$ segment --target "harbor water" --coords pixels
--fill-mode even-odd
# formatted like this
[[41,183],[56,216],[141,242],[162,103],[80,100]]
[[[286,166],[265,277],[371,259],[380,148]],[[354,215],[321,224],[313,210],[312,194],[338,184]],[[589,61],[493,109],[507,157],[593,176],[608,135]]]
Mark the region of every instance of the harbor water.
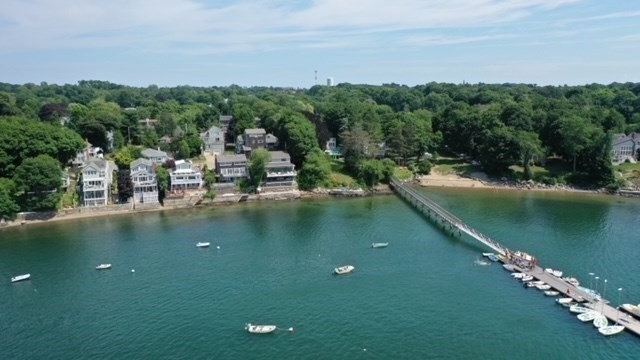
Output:
[[[477,261],[486,249],[471,239],[450,236],[395,195],[371,198],[278,202],[92,218],[0,230],[0,359],[13,359],[491,359],[631,359],[638,355],[640,338],[627,332],[606,338],[537,290],[524,288],[497,264],[482,265]],[[541,266],[560,269],[599,291],[613,303],[640,303],[640,279],[638,273],[640,214],[640,199],[575,194],[464,189],[422,189],[423,193],[479,231],[511,249],[535,254]],[[247,323],[279,326],[272,335],[250,335],[243,327]],[[349,275],[333,276],[333,268],[349,264],[357,269]],[[11,284],[10,277],[29,272],[32,280]],[[371,249],[372,242],[389,242],[387,248]],[[111,263],[111,270],[95,270],[96,264]],[[211,242],[210,248],[196,248],[196,242]]]

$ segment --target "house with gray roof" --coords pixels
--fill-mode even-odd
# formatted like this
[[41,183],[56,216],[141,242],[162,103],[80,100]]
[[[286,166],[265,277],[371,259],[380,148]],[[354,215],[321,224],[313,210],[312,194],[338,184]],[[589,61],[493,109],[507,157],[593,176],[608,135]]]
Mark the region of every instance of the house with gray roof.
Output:
[[290,155],[288,153],[281,151],[270,151],[271,160],[266,167],[266,178],[264,184],[265,187],[292,187],[295,183],[297,173],[295,169],[295,165],[291,163]]
[[133,200],[135,204],[142,203],[158,203],[159,201],[157,183],[154,164],[150,159],[140,158],[133,161],[130,165],[130,175],[132,182],[134,191]]
[[215,167],[218,178],[218,182],[223,183],[238,183],[242,180],[248,178],[247,159],[244,154],[237,154],[233,155],[217,155],[215,161]]
[[243,153],[249,157],[252,150],[259,149],[266,149],[271,151],[276,149],[278,142],[278,138],[271,134],[267,134],[264,128],[256,128],[252,129],[246,129],[242,135],[238,135],[236,142],[236,153]]
[[171,179],[171,190],[201,189],[202,185],[202,174],[199,169],[195,168],[190,160],[177,160],[175,163],[175,169],[170,173]]
[[617,165],[627,161],[635,164],[640,155],[640,133],[630,133],[629,135],[621,134],[613,134],[612,151],[612,160],[613,164]]
[[141,155],[142,153],[142,156],[152,161],[157,164],[164,164],[168,159],[168,154],[165,152],[158,149],[159,150],[148,148],[143,150],[142,149]]
[[203,149],[205,153],[210,155],[223,154],[225,146],[225,137],[224,133],[222,129],[216,126],[212,126],[206,131],[200,134],[202,140],[204,145]]
[[111,186],[113,182],[113,172],[118,169],[113,162],[97,158],[93,158],[82,168],[81,173],[82,183],[81,181],[82,202],[85,207],[94,206],[104,206],[108,204],[108,201],[111,194]]

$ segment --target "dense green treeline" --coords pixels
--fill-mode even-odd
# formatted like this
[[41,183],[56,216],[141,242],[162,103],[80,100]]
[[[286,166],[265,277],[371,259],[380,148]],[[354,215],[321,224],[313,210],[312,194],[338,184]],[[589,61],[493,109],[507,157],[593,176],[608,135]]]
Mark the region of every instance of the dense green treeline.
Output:
[[[336,137],[344,158],[344,168],[363,184],[369,186],[388,179],[395,165],[408,166],[416,172],[429,172],[431,154],[461,154],[492,175],[514,177],[512,168],[516,164],[524,169],[524,178],[534,177],[533,165],[543,166],[550,161],[564,165],[568,170],[568,176],[536,180],[598,186],[610,185],[614,180],[610,158],[612,133],[640,131],[640,83],[556,87],[519,84],[456,84],[433,83],[412,87],[393,84],[378,86],[342,84],[334,87],[317,86],[307,89],[220,87],[130,87],[102,81],[82,81],[75,85],[32,84],[18,85],[0,83],[0,207],[25,210],[45,208],[53,203],[49,199],[40,204],[27,194],[52,193],[59,185],[45,181],[52,189],[45,190],[26,187],[17,170],[27,160],[46,154],[62,169],[84,145],[85,140],[114,154],[128,145],[161,147],[181,158],[197,156],[201,150],[200,132],[219,123],[219,115],[234,115],[234,126],[226,141],[231,142],[247,128],[260,126],[279,138],[280,147],[290,153],[293,162],[300,171],[300,187],[309,188],[326,184],[329,171],[328,159],[321,154],[329,137]],[[28,166],[50,168],[51,160],[42,158]]]

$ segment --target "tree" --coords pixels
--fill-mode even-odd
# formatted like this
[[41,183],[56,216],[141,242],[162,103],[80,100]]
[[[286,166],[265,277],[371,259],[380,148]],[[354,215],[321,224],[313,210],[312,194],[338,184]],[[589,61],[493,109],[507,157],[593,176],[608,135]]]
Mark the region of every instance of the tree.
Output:
[[320,149],[316,148],[307,154],[304,164],[297,177],[297,181],[300,188],[304,190],[311,190],[325,183],[328,179],[331,173],[331,166],[327,157]]
[[48,122],[55,122],[59,121],[62,117],[67,115],[66,109],[63,105],[51,103],[48,103],[41,106],[39,113],[40,120]]
[[284,126],[282,131],[280,132],[281,140],[285,145],[287,151],[291,157],[291,161],[297,168],[301,168],[308,153],[314,149],[319,149],[317,141],[315,128],[312,123],[302,116],[297,114],[288,114],[281,120]]
[[60,167],[60,163],[55,159],[47,155],[40,155],[34,158],[29,158],[24,160],[21,165],[16,168],[13,179],[16,185],[16,190],[22,200],[23,206],[26,210],[53,210],[57,208],[61,195],[59,191],[62,181],[62,171]]
[[265,170],[267,165],[271,160],[271,156],[267,150],[261,149],[253,150],[249,162],[249,181],[251,186],[255,189],[259,188],[266,174]]
[[208,168],[206,164],[203,169],[203,174],[204,186],[207,190],[206,194],[204,196],[209,199],[213,200],[216,196],[215,190],[216,176],[214,171],[209,169]]
[[577,167],[577,158],[580,153],[588,144],[590,136],[594,129],[592,124],[585,120],[577,116],[573,115],[573,116],[566,117],[560,120],[559,133],[562,139],[564,153],[573,159],[573,172],[575,172]]
[[140,148],[132,146],[127,146],[122,148],[116,153],[114,157],[114,161],[118,168],[123,170],[125,169],[129,169],[132,162],[142,156]]
[[532,132],[522,131],[517,132],[521,158],[523,163],[525,179],[530,179],[533,177],[533,173],[531,169],[531,162],[536,158],[534,157],[542,156],[544,153],[541,142],[536,133]]
[[343,145],[343,154],[345,166],[346,169],[354,174],[358,174],[358,167],[360,162],[375,155],[375,150],[376,146],[370,134],[362,129],[358,124],[353,129],[342,133]]
[[166,195],[166,193],[170,188],[171,184],[170,183],[170,174],[168,170],[163,166],[157,166],[156,169],[156,174],[157,184],[159,192],[159,200],[162,201]]
[[126,168],[118,171],[117,183],[118,197],[121,203],[126,203],[134,194],[134,190],[133,185],[130,174],[130,169]]
[[373,159],[369,159],[371,160],[366,160],[360,163],[358,170],[358,176],[359,180],[363,181],[366,186],[370,188],[379,183],[385,176],[384,172],[384,168],[381,161]]
[[17,212],[19,212],[20,208],[14,196],[15,192],[15,184],[12,180],[4,178],[0,178],[0,220],[10,220],[14,219]]

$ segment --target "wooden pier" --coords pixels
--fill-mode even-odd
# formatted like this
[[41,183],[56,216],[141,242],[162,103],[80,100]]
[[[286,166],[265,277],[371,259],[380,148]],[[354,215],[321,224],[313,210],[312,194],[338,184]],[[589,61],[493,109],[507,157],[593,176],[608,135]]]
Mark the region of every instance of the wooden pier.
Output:
[[[510,251],[495,241],[475,230],[428,198],[393,177],[389,183],[397,194],[413,205],[422,213],[438,225],[442,225],[444,230],[457,231],[464,233],[496,252],[503,255],[503,262],[509,262],[505,257]],[[544,282],[567,297],[571,297],[578,302],[586,302],[587,306],[605,315],[610,322],[622,325],[629,331],[640,336],[640,321],[628,314],[609,305],[607,300],[593,295],[544,270],[541,266],[536,265],[527,270],[517,268],[517,270],[528,274],[539,280]]]

